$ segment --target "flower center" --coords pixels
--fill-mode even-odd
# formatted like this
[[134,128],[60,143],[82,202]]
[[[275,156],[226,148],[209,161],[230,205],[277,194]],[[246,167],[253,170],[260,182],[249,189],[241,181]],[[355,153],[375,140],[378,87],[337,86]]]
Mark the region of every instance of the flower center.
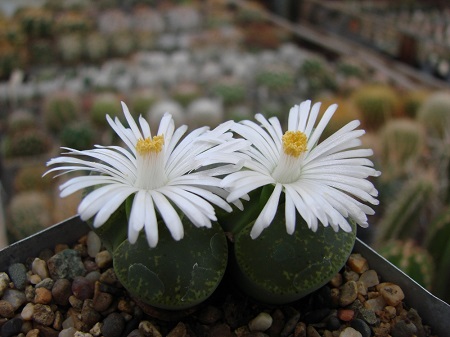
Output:
[[307,150],[307,136],[303,132],[299,131],[287,131],[282,137],[283,147],[284,153],[290,156],[298,158],[301,154]]
[[278,164],[272,172],[272,176],[277,182],[286,184],[294,182],[299,179],[301,172],[301,166],[303,155],[307,150],[307,144],[308,138],[302,131],[288,131],[282,136],[283,152],[281,152]]
[[154,136],[152,140],[150,137],[149,137],[145,139],[139,139],[136,145],[136,149],[137,151],[140,155],[144,155],[152,152],[157,153],[161,152],[162,148],[164,144],[164,139],[163,135],[158,135],[160,136]]
[[137,176],[135,184],[137,187],[148,190],[154,189],[165,185],[167,181],[167,177],[165,171],[165,164],[163,147],[164,143],[164,135],[159,135],[152,138],[139,139],[136,144],[137,160]]

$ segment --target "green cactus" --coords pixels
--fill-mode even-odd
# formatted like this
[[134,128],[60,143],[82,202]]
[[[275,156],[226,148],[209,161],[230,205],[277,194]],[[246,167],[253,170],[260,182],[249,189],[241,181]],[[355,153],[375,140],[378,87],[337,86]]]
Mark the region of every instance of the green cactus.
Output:
[[73,122],[66,125],[62,130],[60,134],[60,138],[61,142],[64,146],[79,150],[83,150],[88,149],[92,147],[94,143],[94,138],[95,132],[93,128],[89,123],[83,122]]
[[4,143],[4,149],[6,157],[26,157],[38,155],[46,153],[51,149],[51,144],[50,140],[48,136],[44,131],[37,129],[30,129],[23,132],[17,133],[11,136],[7,136]]
[[186,107],[195,100],[199,98],[202,92],[200,87],[197,84],[189,82],[186,82],[175,85],[172,89],[171,98],[180,104],[181,106]]
[[93,26],[91,19],[85,13],[81,11],[67,10],[69,11],[64,11],[59,14],[56,19],[55,26],[55,34],[78,33],[85,33],[91,30]]
[[27,191],[14,195],[8,207],[8,213],[7,230],[15,241],[29,236],[53,224],[51,216],[50,207],[51,204],[48,195],[42,192],[34,191]]
[[416,236],[418,230],[420,215],[427,207],[429,199],[436,189],[435,183],[432,178],[425,175],[418,175],[408,181],[400,188],[395,196],[387,206],[382,217],[376,227],[376,232],[375,245],[379,246],[388,240],[405,239]]
[[108,55],[108,43],[106,38],[97,32],[90,32],[84,39],[84,50],[83,54],[89,61],[94,62],[99,62],[105,59]]
[[113,93],[108,92],[104,92],[96,95],[93,100],[92,106],[90,112],[91,119],[95,126],[102,128],[107,127],[106,115],[108,114],[113,119],[117,116],[121,116],[121,108],[119,100],[117,96]]
[[407,94],[403,96],[403,106],[404,112],[406,116],[412,118],[416,118],[419,110],[423,104],[428,98],[430,96],[430,92],[426,90],[414,90],[406,93]]
[[244,83],[232,78],[225,78],[216,82],[216,83],[212,88],[212,93],[216,96],[220,98],[225,106],[235,105],[236,104],[241,103],[245,100],[246,96],[246,88]]
[[119,57],[124,57],[130,55],[136,48],[135,36],[133,32],[129,31],[124,31],[116,33],[109,38],[110,48],[113,54]]
[[53,93],[47,97],[43,107],[43,115],[45,124],[49,130],[57,134],[69,123],[74,121],[78,119],[80,112],[80,105],[78,99],[74,94],[64,91],[63,91]]
[[36,126],[37,120],[35,116],[30,112],[26,110],[19,109],[14,111],[8,116],[7,125],[7,132],[9,136],[11,136],[17,133],[22,133],[30,129],[34,129]]
[[295,82],[294,75],[290,70],[284,67],[280,66],[271,66],[261,70],[256,76],[256,83],[267,88],[275,93],[281,93],[292,90],[294,87]]
[[421,285],[429,290],[432,288],[435,272],[435,266],[433,258],[427,250],[419,246],[411,240],[403,241],[394,240],[389,242],[379,249],[378,252],[384,257]]
[[351,221],[353,231],[348,233],[341,230],[336,232],[330,227],[319,226],[316,232],[311,231],[303,220],[298,220],[295,231],[292,235],[286,234],[284,208],[281,204],[273,222],[257,239],[251,239],[250,232],[254,222],[249,223],[235,235],[234,240],[232,259],[232,272],[238,284],[247,293],[256,299],[267,303],[280,304],[292,302],[305,296],[327,283],[344,265],[353,248],[356,235],[356,225]]
[[388,122],[382,128],[379,133],[380,143],[380,163],[384,179],[390,179],[405,175],[414,171],[425,146],[425,136],[423,130],[422,125],[413,120],[407,119],[395,119]]
[[53,179],[49,175],[43,176],[47,169],[44,165],[35,165],[29,166],[21,167],[14,178],[13,184],[15,193],[17,193],[34,190],[42,191],[46,191],[51,188],[53,183]]
[[390,86],[380,85],[368,85],[355,91],[352,97],[355,105],[359,112],[363,127],[367,130],[377,130],[396,114],[397,115],[400,104],[398,95]]
[[427,132],[428,137],[442,139],[448,135],[450,128],[450,92],[441,91],[443,92],[437,92],[429,96],[419,109],[417,113],[417,120],[424,125]]
[[51,36],[53,32],[54,20],[53,15],[50,10],[43,7],[23,7],[17,11],[15,15],[16,19],[21,23],[22,29],[29,37],[36,38],[46,38]]
[[30,59],[33,59],[33,64],[46,65],[50,65],[56,61],[56,55],[52,41],[48,39],[40,39],[35,41],[31,44],[29,46]]
[[157,94],[153,89],[142,89],[134,91],[131,97],[131,103],[130,112],[135,118],[141,115],[145,117],[153,105],[154,105],[158,98]]
[[437,296],[450,303],[450,291],[448,286],[450,283],[450,206],[447,206],[430,224],[427,230],[424,244],[425,248],[429,251],[435,262],[436,268],[439,272],[439,277],[436,278],[433,287],[433,291]]
[[75,64],[81,61],[83,50],[82,38],[80,34],[74,33],[69,33],[60,35],[57,41],[57,47],[59,54],[59,56],[62,62],[68,64]]
[[313,97],[319,93],[325,91],[333,91],[337,88],[337,84],[334,78],[334,76],[325,60],[316,57],[314,58],[309,58],[304,61],[299,70],[300,79],[301,78],[305,80],[307,85],[307,90],[306,95]]

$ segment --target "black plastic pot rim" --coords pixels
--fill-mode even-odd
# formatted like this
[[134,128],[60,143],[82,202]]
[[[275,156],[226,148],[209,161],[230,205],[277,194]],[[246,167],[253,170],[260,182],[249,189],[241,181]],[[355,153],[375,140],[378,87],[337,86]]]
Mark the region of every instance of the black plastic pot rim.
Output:
[[[353,252],[362,254],[368,261],[370,268],[376,270],[381,277],[383,281],[395,283],[401,287],[405,295],[405,302],[407,306],[416,309],[425,323],[431,327],[434,333],[440,336],[445,336],[450,329],[448,321],[450,317],[450,305],[435,296],[421,286],[407,275],[384,258],[361,240],[357,238],[354,247]],[[23,262],[30,257],[37,256],[42,249],[52,248],[59,243],[73,243],[90,230],[87,224],[81,220],[78,216],[74,216],[26,238],[16,242],[5,248],[0,251],[0,272],[7,271],[9,265],[16,262]]]

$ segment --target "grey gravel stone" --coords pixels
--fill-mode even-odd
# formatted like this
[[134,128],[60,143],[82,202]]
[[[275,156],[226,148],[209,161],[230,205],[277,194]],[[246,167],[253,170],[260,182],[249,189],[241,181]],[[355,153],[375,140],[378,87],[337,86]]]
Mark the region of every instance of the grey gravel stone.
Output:
[[66,278],[70,280],[74,279],[77,276],[82,276],[86,274],[86,270],[80,256],[78,252],[72,249],[66,249],[51,257],[48,261],[47,264],[50,274],[53,279],[59,279]]
[[125,326],[125,322],[123,316],[118,313],[115,312],[110,314],[104,319],[103,324],[101,331],[104,337],[120,337]]
[[8,271],[9,276],[15,287],[19,290],[23,290],[25,287],[27,283],[27,269],[25,265],[21,263],[16,263],[9,266]]

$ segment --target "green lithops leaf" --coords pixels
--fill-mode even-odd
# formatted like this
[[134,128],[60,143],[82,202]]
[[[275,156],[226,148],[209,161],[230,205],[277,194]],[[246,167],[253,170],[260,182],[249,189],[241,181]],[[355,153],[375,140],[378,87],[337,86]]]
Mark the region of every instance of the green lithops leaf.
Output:
[[215,291],[223,276],[226,268],[228,255],[227,241],[224,233],[218,223],[213,223],[212,228],[196,228],[186,217],[183,221],[185,232],[184,238],[178,242],[173,239],[163,223],[160,224],[159,242],[155,248],[150,248],[144,235],[140,236],[135,244],[130,244],[128,240],[123,241],[114,251],[113,255],[115,271],[119,280],[129,292],[142,301],[148,304],[162,309],[179,310],[195,306],[208,298]]
[[343,266],[352,250],[356,237],[356,226],[352,223],[353,232],[347,233],[342,230],[335,232],[332,228],[320,226],[316,232],[311,231],[303,220],[298,219],[295,232],[291,235],[286,233],[284,207],[279,207],[276,217],[270,226],[255,240],[251,239],[250,232],[254,222],[250,223],[236,235],[234,247],[234,265],[233,272],[239,285],[250,295],[256,299],[267,303],[278,304],[285,304],[299,299],[321,287],[329,281]]

